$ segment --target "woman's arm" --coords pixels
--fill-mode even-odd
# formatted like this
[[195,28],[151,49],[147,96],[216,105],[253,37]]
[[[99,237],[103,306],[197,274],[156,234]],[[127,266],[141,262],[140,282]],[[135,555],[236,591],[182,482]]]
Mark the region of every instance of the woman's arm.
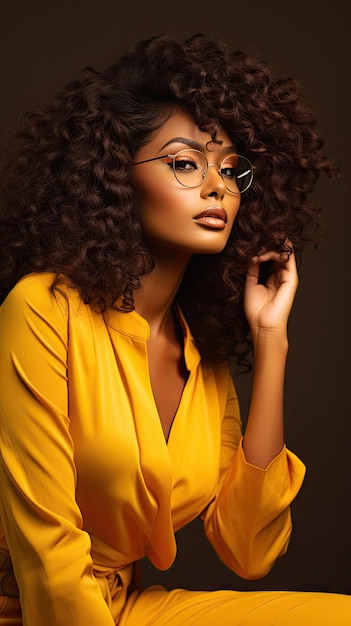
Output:
[[[288,346],[287,335],[287,323],[298,282],[294,255],[280,256],[274,253],[266,253],[252,259],[248,269],[245,299],[245,311],[250,325],[254,347],[255,365],[252,395],[248,419],[242,445],[233,439],[237,422],[230,399],[234,393],[229,389],[226,415],[222,427],[222,477],[217,497],[206,511],[205,520],[206,533],[215,550],[226,565],[244,578],[257,578],[266,574],[276,559],[286,551],[292,529],[289,505],[300,488],[306,470],[300,460],[284,447],[283,398],[285,367]],[[259,263],[268,260],[274,261],[274,272],[265,284],[259,284]]]
[[242,445],[238,404],[233,382],[228,378],[227,403],[222,424],[221,447],[221,469],[217,495],[203,514],[206,535],[221,560],[231,569],[244,578],[254,579],[262,577],[270,570],[276,559],[286,551],[292,530],[290,504],[300,489],[305,473],[305,466],[295,455],[284,447],[265,469],[247,462]]
[[[279,254],[268,252],[253,258],[248,269],[244,305],[252,336],[254,352],[254,374],[251,401],[243,445],[246,460],[253,465],[264,468],[275,458],[284,446],[283,403],[285,368],[288,348],[287,329],[288,319],[298,284],[298,279],[294,254],[286,253]],[[273,272],[265,284],[260,284],[258,280],[260,262],[273,261]]]
[[75,500],[76,476],[73,445],[69,429],[67,382],[67,304],[62,297],[57,302],[49,292],[50,276],[29,276],[21,281],[9,295],[0,310],[1,377],[0,382],[0,478],[1,484],[0,513],[20,592],[24,626],[62,626],[70,624],[77,626],[113,626],[113,620],[93,574],[90,553],[90,538],[82,529],[82,517]]

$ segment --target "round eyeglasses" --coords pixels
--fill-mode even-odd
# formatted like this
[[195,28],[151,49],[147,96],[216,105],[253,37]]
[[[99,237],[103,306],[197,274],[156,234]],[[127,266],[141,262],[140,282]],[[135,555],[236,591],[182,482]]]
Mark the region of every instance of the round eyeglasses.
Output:
[[218,168],[218,173],[224,181],[227,190],[234,194],[240,194],[245,192],[251,185],[253,178],[253,166],[247,158],[236,154],[228,154],[219,164],[213,163],[209,164],[205,155],[199,150],[190,148],[181,150],[174,154],[168,154],[133,163],[137,165],[161,159],[169,159],[169,165],[172,165],[175,178],[182,186],[189,188],[194,188],[200,186],[206,178],[209,167],[214,166]]

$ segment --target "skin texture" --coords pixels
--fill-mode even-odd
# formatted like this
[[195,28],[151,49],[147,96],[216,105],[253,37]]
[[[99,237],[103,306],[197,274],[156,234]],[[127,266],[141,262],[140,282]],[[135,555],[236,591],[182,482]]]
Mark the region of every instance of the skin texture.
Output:
[[[135,302],[136,310],[147,319],[150,325],[149,356],[150,377],[165,436],[167,435],[180,399],[186,376],[182,363],[182,351],[172,311],[172,304],[191,256],[196,253],[215,254],[221,252],[226,244],[240,206],[240,196],[229,193],[215,167],[210,167],[207,177],[199,187],[188,189],[178,184],[167,161],[162,159],[135,166],[134,183],[137,195],[138,212],[145,238],[155,260],[154,271],[142,280],[142,288],[136,293]],[[294,256],[264,250],[249,262],[244,301],[245,312],[253,338],[255,369],[251,403],[244,442],[244,450],[247,461],[260,467],[266,467],[282,448],[284,443],[283,420],[283,390],[286,358],[288,345],[287,324],[298,282]],[[201,143],[209,162],[217,164],[223,157],[223,150],[234,145],[223,130],[217,135],[222,144],[214,144],[209,134],[200,131],[190,114],[179,110],[165,123],[148,144],[139,150],[136,156],[137,162],[167,153],[173,153],[185,147],[187,140]],[[227,221],[223,228],[217,229],[209,224],[199,223],[193,218],[212,205],[223,207],[227,213]],[[274,271],[265,284],[259,284],[258,278],[260,263],[269,260],[274,262]],[[186,142],[172,141],[181,136]]]

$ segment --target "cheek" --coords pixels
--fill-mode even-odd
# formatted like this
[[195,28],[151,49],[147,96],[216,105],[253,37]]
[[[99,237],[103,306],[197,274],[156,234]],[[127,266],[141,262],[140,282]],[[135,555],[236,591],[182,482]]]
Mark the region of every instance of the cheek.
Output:
[[134,181],[135,192],[138,208],[139,206],[139,211],[144,212],[147,207],[158,207],[165,201],[167,194],[166,189],[162,189],[159,184],[155,182],[154,178],[139,176]]
[[162,220],[189,218],[193,212],[194,203],[189,190],[180,188],[174,188],[173,184],[163,185],[155,181],[145,183],[141,179],[136,186],[136,197],[139,216],[142,223],[155,219]]
[[231,208],[231,212],[233,216],[232,223],[233,221],[232,225],[233,225],[239,211],[241,203],[241,195],[237,195],[239,196],[233,196],[231,199],[232,203]]

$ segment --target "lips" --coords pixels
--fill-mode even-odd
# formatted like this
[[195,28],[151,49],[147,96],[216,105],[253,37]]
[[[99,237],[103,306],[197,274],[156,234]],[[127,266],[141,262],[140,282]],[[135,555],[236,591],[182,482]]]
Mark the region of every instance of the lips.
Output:
[[214,227],[219,228],[219,227],[224,228],[224,226],[227,222],[227,214],[225,210],[221,207],[211,206],[205,210],[194,217],[194,220],[200,223],[205,225]]

